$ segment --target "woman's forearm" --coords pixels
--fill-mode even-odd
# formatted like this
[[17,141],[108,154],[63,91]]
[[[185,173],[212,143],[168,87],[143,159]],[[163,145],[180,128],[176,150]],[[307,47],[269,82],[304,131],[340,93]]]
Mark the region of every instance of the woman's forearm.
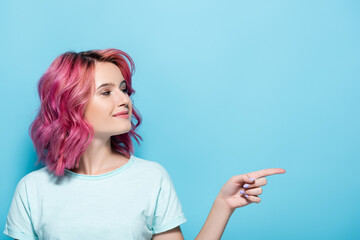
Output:
[[218,197],[216,197],[212,207],[204,225],[195,239],[196,240],[220,240],[223,233],[228,222],[228,221],[235,209],[233,211],[225,202],[225,201]]
[[237,208],[246,206],[251,203],[259,203],[261,199],[257,196],[262,193],[262,189],[259,187],[266,185],[267,181],[264,177],[276,174],[286,173],[286,171],[281,168],[271,168],[245,174],[237,175],[232,177],[224,184],[216,198],[204,225],[195,240],[220,240],[227,224],[232,214]]

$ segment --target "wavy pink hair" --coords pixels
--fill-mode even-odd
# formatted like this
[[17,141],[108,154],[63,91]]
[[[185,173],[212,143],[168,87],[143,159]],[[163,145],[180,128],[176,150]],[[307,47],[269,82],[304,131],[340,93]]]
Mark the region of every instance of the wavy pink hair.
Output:
[[[64,169],[71,169],[79,166],[79,161],[84,152],[93,139],[94,133],[93,127],[84,118],[84,111],[88,102],[92,97],[95,91],[95,86],[94,71],[96,62],[109,62],[114,64],[119,67],[125,79],[128,90],[128,95],[131,96],[135,91],[132,87],[132,76],[135,70],[134,62],[129,55],[122,51],[117,49],[112,48],[110,49],[86,51],[77,53],[69,51],[57,57],[46,71],[41,77],[37,86],[41,104],[36,117],[29,127],[29,133],[36,149],[38,160],[36,164],[40,162],[47,166],[49,170],[57,176],[64,176]],[[136,125],[131,121],[131,130],[123,134],[111,136],[111,148],[128,158],[134,153],[133,145],[131,140],[131,136],[139,143],[138,137],[142,140],[141,136],[135,133],[135,129],[140,125],[142,120],[141,116],[137,111],[134,105],[132,105],[132,115],[137,121]]]

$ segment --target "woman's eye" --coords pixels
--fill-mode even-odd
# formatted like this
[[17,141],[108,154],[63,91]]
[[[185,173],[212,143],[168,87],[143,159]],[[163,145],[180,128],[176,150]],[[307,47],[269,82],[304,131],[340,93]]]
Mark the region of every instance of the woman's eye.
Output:
[[[107,95],[105,96],[110,95],[108,94],[112,91],[105,91],[107,92],[103,92],[102,95]],[[124,89],[121,90],[121,91],[127,94],[128,94],[128,89],[126,88]]]

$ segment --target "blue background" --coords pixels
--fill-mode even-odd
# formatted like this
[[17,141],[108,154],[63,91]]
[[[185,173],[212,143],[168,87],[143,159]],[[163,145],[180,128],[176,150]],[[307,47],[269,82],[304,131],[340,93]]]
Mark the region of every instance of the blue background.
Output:
[[36,169],[36,154],[27,130],[35,116],[39,101],[36,88],[37,81],[57,56],[69,50],[77,51],[108,48],[117,48],[125,51],[134,59],[136,68],[132,83],[136,91],[133,99],[144,120],[138,132],[144,139],[140,146],[134,141],[136,156],[161,163],[171,176],[188,222],[181,225],[185,239],[194,239],[200,230],[221,187],[232,176],[267,168],[285,168],[286,174],[269,176],[259,204],[254,203],[236,210],[229,221],[221,239],[359,239],[359,202],[360,118],[359,104],[360,24],[360,1],[189,1],[76,1],[0,1],[1,100],[0,223],[1,237],[7,239],[3,233],[7,214],[16,185],[23,176]]

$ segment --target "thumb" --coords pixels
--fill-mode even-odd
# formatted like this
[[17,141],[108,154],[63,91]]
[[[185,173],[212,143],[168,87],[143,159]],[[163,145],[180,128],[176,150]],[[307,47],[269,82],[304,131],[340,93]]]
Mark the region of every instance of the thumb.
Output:
[[242,184],[243,183],[247,183],[251,184],[255,182],[255,179],[250,176],[247,174],[241,174],[243,175],[239,175],[235,176],[235,182]]
[[255,181],[255,179],[247,175],[245,175],[244,180],[244,182],[249,183],[254,183]]

